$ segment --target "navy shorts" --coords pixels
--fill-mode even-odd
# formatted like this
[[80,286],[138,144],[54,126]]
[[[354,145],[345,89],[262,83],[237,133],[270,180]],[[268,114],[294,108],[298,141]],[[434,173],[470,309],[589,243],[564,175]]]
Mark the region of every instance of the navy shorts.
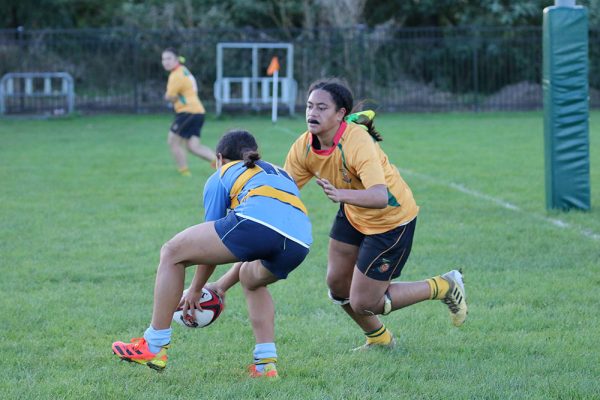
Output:
[[330,234],[331,239],[359,247],[358,259],[355,264],[362,273],[373,279],[383,281],[389,281],[399,276],[410,254],[416,223],[416,218],[406,224],[380,234],[366,235],[355,229],[348,220],[341,205],[340,209],[336,215]]
[[229,212],[226,217],[215,221],[215,228],[224,245],[241,261],[249,261],[260,260],[264,266],[279,279],[285,279],[289,273],[302,263],[308,253],[309,249],[271,229],[263,225],[239,216],[233,212]]
[[192,136],[196,136],[200,137],[200,133],[204,122],[204,114],[177,113],[174,121],[171,126],[170,130],[177,135],[183,138],[188,139]]

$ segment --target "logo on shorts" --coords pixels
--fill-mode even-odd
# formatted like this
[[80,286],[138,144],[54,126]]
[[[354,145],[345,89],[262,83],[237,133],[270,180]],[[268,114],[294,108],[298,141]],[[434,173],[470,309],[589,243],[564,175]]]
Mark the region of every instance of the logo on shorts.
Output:
[[388,271],[390,267],[389,260],[386,259],[382,259],[381,262],[380,267],[379,265],[378,270],[380,273],[384,273]]

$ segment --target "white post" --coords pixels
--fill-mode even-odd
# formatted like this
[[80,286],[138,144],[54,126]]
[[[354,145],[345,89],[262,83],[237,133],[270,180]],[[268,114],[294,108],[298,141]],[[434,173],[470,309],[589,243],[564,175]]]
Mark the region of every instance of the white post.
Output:
[[272,107],[272,123],[276,123],[277,119],[278,93],[278,70],[275,70],[273,74],[273,86]]
[[27,94],[28,95],[33,93],[33,89],[32,78],[28,77],[29,78],[25,78],[25,94]]

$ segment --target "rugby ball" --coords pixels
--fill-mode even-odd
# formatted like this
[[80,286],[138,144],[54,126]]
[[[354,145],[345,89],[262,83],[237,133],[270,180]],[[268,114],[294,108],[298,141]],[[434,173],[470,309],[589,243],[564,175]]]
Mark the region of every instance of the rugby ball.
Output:
[[224,309],[224,305],[222,299],[213,290],[206,288],[202,288],[202,295],[197,304],[198,308],[191,311],[194,313],[195,319],[191,317],[190,313],[183,314],[182,308],[177,309],[173,316],[173,321],[174,321],[183,326],[191,328],[200,328],[208,326],[216,320]]

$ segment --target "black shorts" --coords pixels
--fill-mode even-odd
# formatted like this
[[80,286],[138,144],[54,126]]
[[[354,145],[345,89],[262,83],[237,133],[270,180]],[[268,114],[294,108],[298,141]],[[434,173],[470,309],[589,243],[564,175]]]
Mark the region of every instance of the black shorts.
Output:
[[248,261],[261,260],[263,266],[279,279],[285,279],[289,273],[299,266],[308,254],[309,249],[271,229],[266,226],[239,216],[231,210],[225,217],[215,221],[215,230],[225,246],[241,261]]
[[177,135],[183,138],[188,139],[192,136],[196,136],[200,137],[200,133],[204,122],[204,114],[177,113],[175,117],[174,121],[171,126],[170,130]]
[[342,204],[336,216],[329,236],[338,241],[359,247],[359,251],[356,265],[361,272],[370,278],[382,281],[389,281],[399,276],[410,254],[416,223],[416,217],[408,223],[381,234],[365,235],[354,228],[346,218]]

